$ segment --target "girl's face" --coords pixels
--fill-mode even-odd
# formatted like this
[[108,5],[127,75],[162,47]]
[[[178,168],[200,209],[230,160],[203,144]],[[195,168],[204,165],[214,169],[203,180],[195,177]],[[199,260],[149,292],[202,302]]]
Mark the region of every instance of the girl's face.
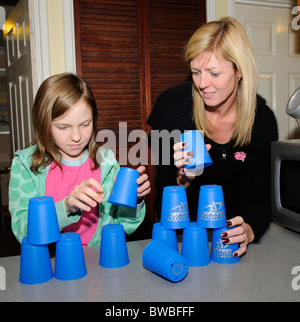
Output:
[[80,100],[67,112],[61,116],[57,118],[52,121],[52,137],[55,143],[60,151],[63,158],[67,160],[79,160],[84,152],[85,147],[87,146],[91,138],[93,130],[93,118],[91,109],[84,101]]
[[235,70],[232,63],[220,57],[215,56],[213,53],[205,52],[198,55],[192,60],[190,65],[193,77],[193,81],[195,86],[198,90],[204,102],[207,107],[218,107],[227,103],[231,104],[235,101],[239,79],[242,76],[240,72]]

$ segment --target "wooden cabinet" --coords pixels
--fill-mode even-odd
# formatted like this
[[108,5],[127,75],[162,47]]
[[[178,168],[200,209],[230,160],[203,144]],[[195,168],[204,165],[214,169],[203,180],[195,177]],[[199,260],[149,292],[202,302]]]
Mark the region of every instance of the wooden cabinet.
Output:
[[[87,82],[92,89],[97,101],[99,114],[98,125],[99,131],[106,129],[114,131],[117,137],[125,135],[119,131],[121,122],[127,122],[127,134],[136,129],[140,129],[149,134],[151,129],[146,122],[158,95],[164,90],[187,80],[190,76],[190,71],[183,58],[184,46],[193,33],[205,20],[205,0],[74,0],[77,71]],[[152,191],[147,201],[147,217],[151,223],[155,222],[159,216],[154,209],[155,198],[154,183],[155,167],[150,165],[147,168],[152,186]],[[124,153],[126,158],[127,152],[135,143],[129,142],[124,152],[117,147],[117,159]]]

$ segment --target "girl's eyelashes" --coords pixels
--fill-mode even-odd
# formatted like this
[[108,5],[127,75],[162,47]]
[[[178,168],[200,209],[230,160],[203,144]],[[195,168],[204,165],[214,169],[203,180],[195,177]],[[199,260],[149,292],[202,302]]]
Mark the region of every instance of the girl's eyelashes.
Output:
[[[54,122],[54,124],[58,129],[63,130],[68,128],[69,126],[70,125],[65,125],[55,124]],[[93,122],[92,121],[89,121],[82,123],[81,126],[86,127],[91,126],[89,125]]]
[[87,122],[83,124],[82,125],[82,126],[87,127],[91,124],[92,121],[88,121],[90,122]]

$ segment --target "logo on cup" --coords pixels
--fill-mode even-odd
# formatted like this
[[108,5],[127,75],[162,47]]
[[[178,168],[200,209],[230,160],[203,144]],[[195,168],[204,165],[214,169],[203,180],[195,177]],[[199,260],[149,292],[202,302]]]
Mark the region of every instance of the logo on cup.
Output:
[[176,222],[179,221],[183,221],[187,220],[187,216],[189,215],[187,202],[181,202],[181,204],[173,208],[169,211],[168,221]]
[[182,274],[184,268],[182,264],[176,264],[173,269],[173,271],[174,275],[178,276],[178,275]]
[[231,248],[229,248],[229,245],[224,244],[220,238],[219,242],[215,242],[214,245],[213,247],[212,245],[212,256],[222,258],[232,258],[233,256],[233,252]]
[[6,273],[4,268],[0,266],[0,290],[6,290]]
[[[201,209],[201,214],[199,218],[199,219],[203,220],[212,221],[216,221],[226,219],[225,214],[222,208],[223,207],[223,203],[221,202],[216,202],[212,201],[212,202],[210,205],[206,206]],[[208,210],[206,211],[204,210],[208,208]]]

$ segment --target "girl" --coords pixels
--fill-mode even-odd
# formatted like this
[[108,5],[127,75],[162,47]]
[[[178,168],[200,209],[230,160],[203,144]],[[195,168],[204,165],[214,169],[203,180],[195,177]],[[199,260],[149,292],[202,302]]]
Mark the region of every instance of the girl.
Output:
[[80,234],[83,246],[93,246],[100,245],[102,226],[111,223],[122,223],[127,234],[133,233],[145,218],[145,205],[142,197],[150,192],[150,183],[146,174],[144,174],[145,166],[140,166],[137,170],[140,174],[138,181],[138,204],[136,209],[115,206],[107,202],[109,195],[114,183],[114,179],[120,167],[111,150],[98,148],[96,142],[97,108],[92,91],[81,78],[73,74],[66,73],[50,77],[43,82],[37,93],[33,107],[32,115],[36,144],[26,149],[17,151],[12,164],[9,191],[9,208],[12,219],[12,230],[19,242],[27,235],[28,204],[30,198],[46,195],[54,198],[60,230],[76,232]]

